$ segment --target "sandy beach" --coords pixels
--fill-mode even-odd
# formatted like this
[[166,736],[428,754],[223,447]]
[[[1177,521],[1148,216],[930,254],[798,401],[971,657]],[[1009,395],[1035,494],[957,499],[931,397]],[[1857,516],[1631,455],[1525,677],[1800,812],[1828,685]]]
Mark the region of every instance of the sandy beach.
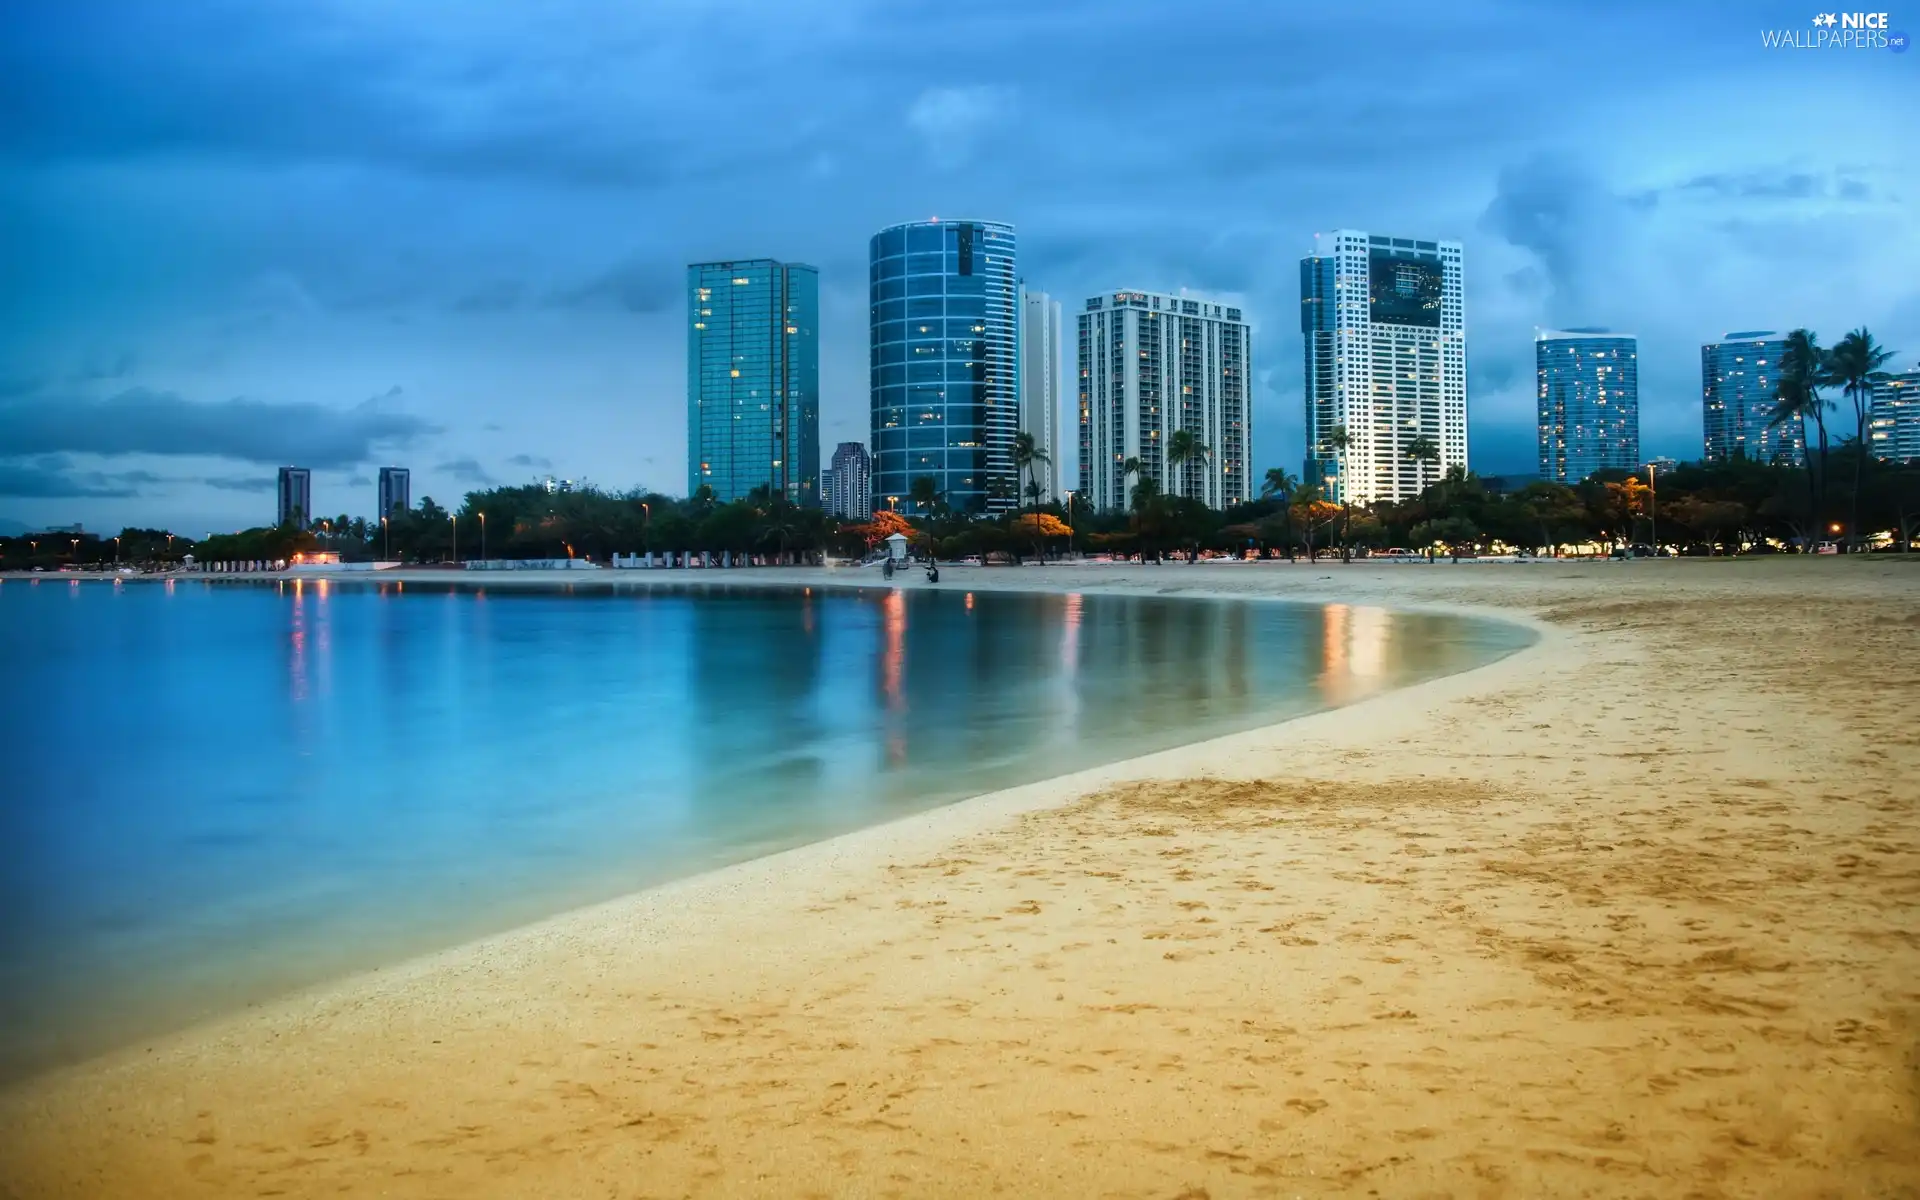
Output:
[[[1300,1196],[1920,1196],[1920,565],[1877,558],[1501,565],[1107,567],[944,570],[941,586],[1284,595],[1346,604],[1461,607],[1535,624],[1542,641],[1498,664],[1304,719],[1012,790],[656,889],[220,1019],[0,1091],[0,1197],[39,1197]],[[774,571],[686,573],[674,582],[773,582]],[[783,581],[844,582],[850,574],[793,571]]]

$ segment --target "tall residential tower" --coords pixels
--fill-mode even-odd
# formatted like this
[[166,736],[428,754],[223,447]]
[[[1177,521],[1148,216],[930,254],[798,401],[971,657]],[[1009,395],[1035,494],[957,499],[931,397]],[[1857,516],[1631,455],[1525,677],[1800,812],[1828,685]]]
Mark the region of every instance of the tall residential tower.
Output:
[[1702,346],[1704,458],[1708,462],[1727,461],[1740,456],[1762,463],[1800,464],[1804,454],[1804,443],[1798,422],[1770,423],[1775,404],[1779,363],[1786,344],[1784,336],[1772,331],[1742,331],[1727,333],[1720,341]]
[[1018,503],[1012,453],[1019,422],[1016,351],[1018,327],[1014,232],[1010,224],[939,219],[887,227],[870,240],[871,402],[874,509],[914,510],[914,482],[926,477],[949,509],[971,513],[1007,511]]
[[[1250,327],[1239,308],[1195,297],[1121,291],[1089,298],[1078,318],[1078,374],[1080,414],[1079,491],[1093,509],[1108,510],[1128,507],[1136,480],[1149,478],[1166,494],[1197,499],[1218,510],[1251,499]],[[1177,465],[1169,462],[1169,444],[1180,430],[1192,434],[1205,451]],[[1126,471],[1131,459],[1139,459],[1138,474]]]
[[1920,461],[1920,365],[1911,370],[1891,375],[1874,387],[1868,438],[1873,456],[1885,461],[1904,462]]
[[1536,332],[1539,463],[1541,480],[1577,484],[1601,469],[1637,469],[1641,468],[1637,379],[1637,340],[1632,336],[1591,328]]
[[838,444],[828,468],[823,474],[823,495],[828,514],[837,518],[865,520],[872,514],[871,456],[866,446],[859,442],[843,442]]
[[1060,367],[1061,305],[1046,294],[1021,286],[1019,301],[1019,432],[1031,434],[1037,450],[1045,453],[1047,461],[1034,463],[1020,482],[1023,502],[1029,498],[1025,488],[1036,485],[1041,503],[1059,499],[1060,457],[1064,446],[1060,434]]
[[813,266],[762,259],[691,264],[688,268],[688,495],[707,485],[722,504],[742,499],[757,487],[766,486],[796,505],[819,504],[818,275]]
[[303,528],[313,523],[311,496],[311,469],[288,466],[278,470],[276,524],[280,526],[292,525]]
[[[1461,243],[1376,236],[1363,231],[1343,230],[1316,238],[1315,254],[1301,261],[1302,328],[1305,344],[1306,482],[1321,485],[1332,499],[1357,503],[1414,498],[1451,468],[1467,464],[1467,403]],[[1439,461],[1420,461],[1407,453],[1417,438],[1433,443]]]
[[378,476],[378,518],[389,518],[396,509],[407,510],[411,508],[410,493],[410,469],[395,467],[382,467]]

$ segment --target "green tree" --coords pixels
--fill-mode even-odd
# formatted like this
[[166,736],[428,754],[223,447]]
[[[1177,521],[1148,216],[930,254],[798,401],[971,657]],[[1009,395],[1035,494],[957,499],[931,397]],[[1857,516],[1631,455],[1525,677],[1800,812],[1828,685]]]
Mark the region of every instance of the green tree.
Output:
[[[1023,480],[1030,478],[1034,468],[1051,462],[1050,454],[1044,449],[1038,446],[1032,432],[1022,431],[1016,435],[1013,447],[1013,458],[1017,478]],[[1033,495],[1035,511],[1038,511],[1038,481],[1026,485]]]
[[[1832,404],[1820,395],[1820,388],[1830,383],[1828,357],[1813,332],[1803,328],[1790,332],[1779,362],[1774,408],[1769,423],[1776,426],[1792,421],[1798,424],[1806,454],[1808,510],[1803,537],[1808,539],[1801,549],[1811,552],[1811,532],[1817,529],[1825,506],[1828,448],[1825,414]],[[1807,419],[1812,418],[1817,434],[1817,458],[1813,452],[1816,443],[1806,438]]]
[[1347,467],[1348,452],[1351,446],[1351,438],[1345,425],[1333,426],[1326,443],[1335,453],[1340,483],[1340,502],[1342,510],[1342,561],[1350,561],[1350,550],[1347,545],[1346,532],[1350,525],[1351,507],[1351,490]]
[[1846,334],[1829,352],[1828,377],[1851,400],[1855,419],[1855,445],[1861,452],[1855,453],[1849,517],[1849,541],[1857,551],[1860,544],[1860,516],[1864,473],[1868,466],[1868,431],[1874,387],[1890,377],[1882,368],[1894,356],[1892,351],[1881,347],[1864,326]]
[[1277,500],[1280,504],[1279,514],[1284,526],[1282,537],[1285,555],[1293,562],[1295,541],[1292,519],[1292,499],[1300,487],[1300,480],[1281,467],[1267,469],[1261,490],[1262,498]]
[[1171,435],[1166,448],[1166,463],[1171,477],[1180,480],[1181,486],[1178,494],[1187,496],[1183,469],[1190,464],[1204,464],[1212,458],[1212,449],[1203,443],[1191,430],[1181,429]]
[[944,497],[934,476],[923,475],[913,478],[910,483],[909,500],[921,514],[932,514],[944,505]]

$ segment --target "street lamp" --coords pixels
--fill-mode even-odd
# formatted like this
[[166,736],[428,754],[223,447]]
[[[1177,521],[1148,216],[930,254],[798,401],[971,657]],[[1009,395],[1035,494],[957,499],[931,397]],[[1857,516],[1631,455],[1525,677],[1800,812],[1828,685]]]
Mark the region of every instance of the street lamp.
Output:
[[76,566],[78,565],[78,551],[79,539],[74,537],[71,541],[70,561]]
[[457,541],[457,514],[450,512],[451,536],[451,553],[453,565],[459,565]]
[[117,536],[113,539],[116,547],[115,558],[116,567],[120,561],[121,537]]
[[1072,511],[1075,492],[1070,489],[1064,489],[1066,519],[1069,527],[1069,554],[1074,553],[1073,515]]
[[481,534],[482,552],[481,559],[483,562],[487,560],[486,545],[486,524],[484,512],[479,512],[478,516],[481,528]]
[[1659,556],[1659,544],[1657,530],[1657,469],[1655,464],[1649,463],[1647,467],[1649,474],[1649,494],[1650,537],[1655,557]]
[[383,541],[383,560],[391,561],[389,521],[388,516],[381,516],[381,522]]

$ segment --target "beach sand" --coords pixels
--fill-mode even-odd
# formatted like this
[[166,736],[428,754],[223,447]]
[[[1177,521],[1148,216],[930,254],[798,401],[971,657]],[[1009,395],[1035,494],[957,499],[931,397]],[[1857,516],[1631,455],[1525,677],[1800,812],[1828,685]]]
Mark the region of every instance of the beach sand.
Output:
[[1267,593],[1367,604],[1473,606],[1540,623],[1540,644],[1497,665],[1298,721],[995,795],[658,889],[231,1016],[0,1093],[0,1196],[17,1197],[1315,1196],[1916,1196],[1920,1181],[1920,564],[1820,559],[1508,565],[1154,567],[949,571],[940,586]]

